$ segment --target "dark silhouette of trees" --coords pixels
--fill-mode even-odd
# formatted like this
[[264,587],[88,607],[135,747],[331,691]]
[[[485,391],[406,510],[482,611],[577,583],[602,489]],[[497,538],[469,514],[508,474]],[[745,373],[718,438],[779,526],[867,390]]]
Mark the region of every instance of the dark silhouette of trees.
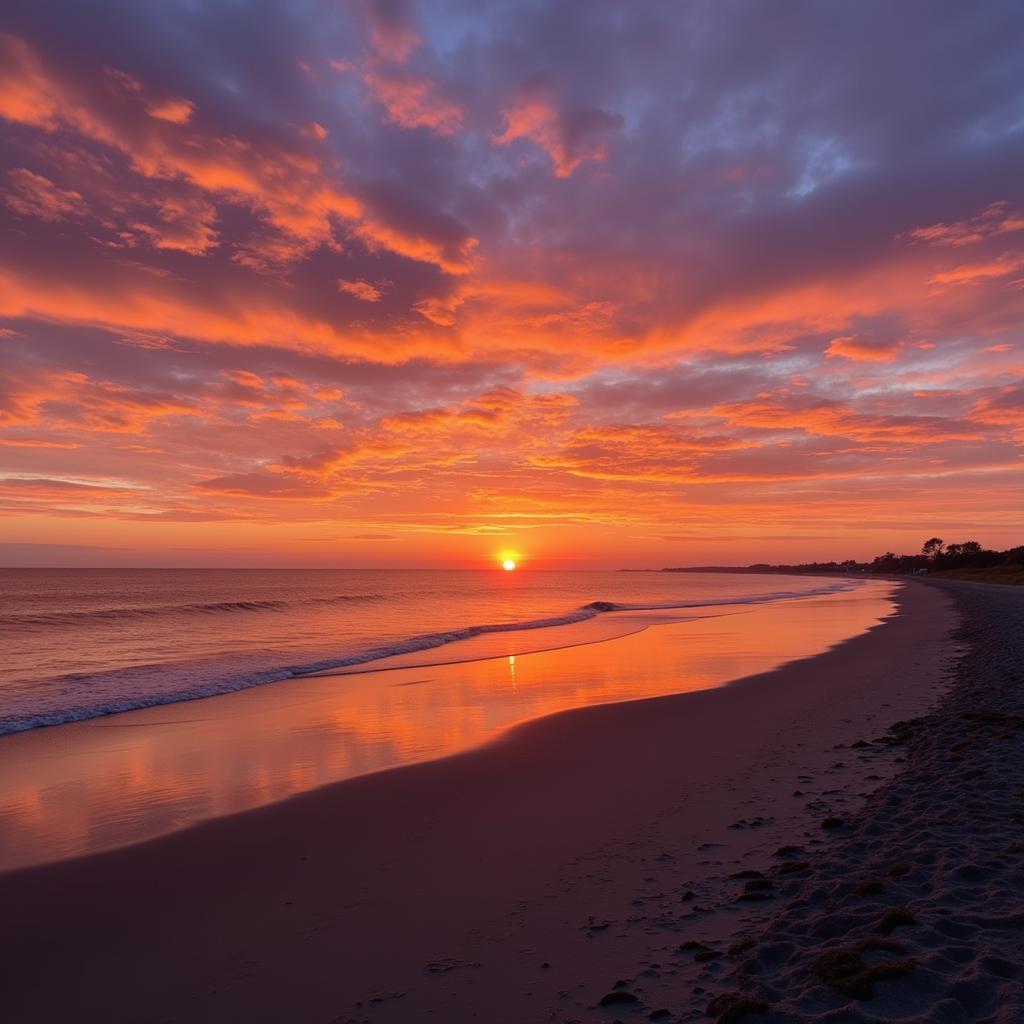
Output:
[[963,542],[947,544],[945,549],[936,553],[933,558],[933,567],[937,570],[943,570],[969,568],[986,568],[1003,564],[1014,564],[1014,560],[1010,557],[1010,551],[1002,552],[986,549],[977,541],[971,540]]
[[920,554],[898,554],[888,551],[869,562],[858,562],[854,560],[785,564],[759,563],[745,567],[711,566],[696,568],[669,568],[662,570],[667,572],[712,571],[778,572],[799,573],[868,573],[905,574],[935,572],[964,569],[987,569],[999,566],[1018,567],[1024,570],[1024,544],[1001,552],[985,548],[976,540],[945,544],[941,538],[932,537],[924,542]]

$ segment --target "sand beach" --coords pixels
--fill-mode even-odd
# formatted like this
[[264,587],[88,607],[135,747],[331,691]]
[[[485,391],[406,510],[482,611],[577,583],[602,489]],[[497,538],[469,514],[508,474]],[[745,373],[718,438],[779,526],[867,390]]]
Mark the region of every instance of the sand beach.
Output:
[[[516,1021],[665,1020],[735,1019],[744,1006],[715,998],[740,993],[772,1020],[1012,1020],[1005,1007],[1018,1005],[1014,895],[1019,889],[1012,754],[1019,738],[1012,686],[1020,671],[1014,646],[1024,595],[1007,587],[913,582],[897,591],[898,615],[825,653],[717,689],[575,710],[529,722],[474,750],[316,789],[277,804],[216,819],[149,842],[0,875],[5,922],[0,953],[9,1007],[17,1020],[390,1022],[414,1019]],[[862,950],[865,965],[896,959],[906,966],[874,981],[871,1002],[829,984],[815,967],[822,954],[881,937],[886,948]]]

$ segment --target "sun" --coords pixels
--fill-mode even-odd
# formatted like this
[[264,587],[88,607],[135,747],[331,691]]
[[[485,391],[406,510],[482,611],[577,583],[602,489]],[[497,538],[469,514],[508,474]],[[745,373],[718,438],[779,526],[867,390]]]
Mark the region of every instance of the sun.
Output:
[[493,555],[498,565],[506,572],[512,572],[519,568],[519,564],[521,552],[510,547],[494,551]]

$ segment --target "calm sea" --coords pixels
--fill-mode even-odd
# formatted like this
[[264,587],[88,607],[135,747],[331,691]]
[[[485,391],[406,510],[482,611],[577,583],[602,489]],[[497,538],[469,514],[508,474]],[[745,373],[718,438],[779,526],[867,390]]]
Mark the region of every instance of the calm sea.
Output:
[[588,638],[612,636],[630,627],[612,616],[599,631],[597,619],[617,609],[684,608],[764,602],[853,588],[857,581],[799,577],[615,572],[467,571],[151,570],[28,570],[0,569],[0,734],[235,691],[323,669],[365,664],[419,653],[423,664],[445,662],[447,645],[473,638],[472,657],[509,653],[510,632],[515,632],[514,654],[552,646],[566,624],[591,622]]

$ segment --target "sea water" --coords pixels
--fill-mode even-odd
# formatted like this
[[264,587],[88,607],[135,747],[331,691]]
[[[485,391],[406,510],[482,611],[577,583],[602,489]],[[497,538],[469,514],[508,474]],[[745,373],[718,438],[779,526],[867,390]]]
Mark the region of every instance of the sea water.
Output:
[[[0,734],[236,691],[312,671],[368,664],[400,654],[432,653],[429,663],[445,660],[445,647],[474,637],[473,657],[508,653],[508,631],[517,633],[515,654],[548,647],[550,628],[592,620],[618,609],[711,607],[728,603],[759,603],[853,588],[855,580],[760,575],[633,572],[460,571],[0,569]],[[586,632],[587,637],[615,635],[615,625]]]
[[[601,572],[15,571],[2,572],[4,599],[0,615],[0,752],[0,871],[149,839],[202,821],[275,802],[327,784],[444,757],[496,739],[517,725],[575,709],[705,690],[818,654],[873,627],[893,612],[893,583],[883,580],[713,574]],[[759,680],[747,690],[751,701],[772,700],[771,682]]]

